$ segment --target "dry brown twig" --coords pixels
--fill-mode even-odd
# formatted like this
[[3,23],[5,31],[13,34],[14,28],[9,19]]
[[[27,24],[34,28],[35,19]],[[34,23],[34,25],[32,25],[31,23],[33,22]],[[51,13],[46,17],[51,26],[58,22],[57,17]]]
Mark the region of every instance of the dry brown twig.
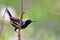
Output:
[[19,27],[18,30],[18,40],[22,40],[21,39],[20,31],[22,23],[23,13],[24,15],[23,8],[23,0],[21,2],[21,11],[20,20],[20,24],[17,26]]

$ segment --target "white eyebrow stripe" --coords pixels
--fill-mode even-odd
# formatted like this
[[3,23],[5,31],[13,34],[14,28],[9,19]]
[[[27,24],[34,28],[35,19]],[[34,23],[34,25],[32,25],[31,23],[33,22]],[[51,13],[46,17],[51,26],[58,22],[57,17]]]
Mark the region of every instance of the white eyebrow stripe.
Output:
[[30,20],[30,18],[26,18],[25,20],[22,21]]

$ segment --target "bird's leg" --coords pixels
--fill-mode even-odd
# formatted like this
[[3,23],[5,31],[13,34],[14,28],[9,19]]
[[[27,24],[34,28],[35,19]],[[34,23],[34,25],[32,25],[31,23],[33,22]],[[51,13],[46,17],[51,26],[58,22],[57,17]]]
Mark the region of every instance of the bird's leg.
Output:
[[17,32],[16,29],[17,31],[18,27],[15,27],[14,31]]

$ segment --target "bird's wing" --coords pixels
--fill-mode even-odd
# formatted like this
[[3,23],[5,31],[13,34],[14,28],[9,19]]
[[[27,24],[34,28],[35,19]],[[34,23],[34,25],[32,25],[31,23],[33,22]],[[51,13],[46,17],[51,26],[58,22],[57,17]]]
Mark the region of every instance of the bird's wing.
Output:
[[18,18],[10,18],[11,23],[17,25],[21,22],[20,21]]

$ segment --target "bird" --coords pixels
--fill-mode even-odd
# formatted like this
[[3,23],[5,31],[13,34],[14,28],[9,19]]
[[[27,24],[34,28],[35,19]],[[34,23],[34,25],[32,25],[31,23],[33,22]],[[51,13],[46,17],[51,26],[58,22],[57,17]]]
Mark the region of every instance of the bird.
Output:
[[[12,16],[9,10],[6,8],[6,12],[8,13],[10,19],[11,25],[15,28],[14,31],[16,31],[19,27],[18,26],[20,22],[20,19]],[[33,22],[36,22],[33,20],[28,18],[24,20],[22,20],[22,22],[21,29],[25,29],[27,26]]]

